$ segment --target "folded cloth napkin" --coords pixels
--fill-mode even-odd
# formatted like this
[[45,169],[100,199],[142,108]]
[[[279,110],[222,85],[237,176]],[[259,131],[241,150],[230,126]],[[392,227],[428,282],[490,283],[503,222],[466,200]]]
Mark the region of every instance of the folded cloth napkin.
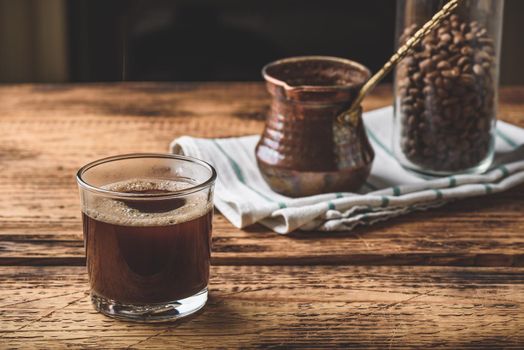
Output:
[[237,227],[242,228],[258,222],[281,234],[285,234],[297,229],[308,230],[333,231],[350,230],[360,224],[370,224],[406,213],[442,205],[453,199],[478,196],[503,191],[524,182],[524,130],[498,120],[496,132],[496,152],[494,164],[485,174],[467,174],[438,178],[416,175],[402,168],[390,151],[393,107],[388,107],[363,114],[366,129],[376,154],[370,176],[359,193],[330,193],[299,198],[290,198],[273,192],[265,182],[258,169],[254,152],[259,135],[232,138],[204,139],[185,136],[175,139],[171,145],[171,152],[192,156],[208,161],[216,168],[218,175],[215,192],[215,206]]

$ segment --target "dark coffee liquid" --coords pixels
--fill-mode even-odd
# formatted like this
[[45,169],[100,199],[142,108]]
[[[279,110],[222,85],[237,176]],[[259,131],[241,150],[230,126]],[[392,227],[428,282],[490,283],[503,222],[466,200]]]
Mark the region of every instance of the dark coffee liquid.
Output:
[[[153,200],[144,200],[120,201],[103,199],[104,203],[99,206],[99,211],[83,213],[84,235],[87,259],[87,266],[92,289],[98,295],[124,303],[147,304],[172,301],[188,297],[206,288],[209,280],[210,253],[212,213],[202,202],[188,203],[182,199],[174,199],[161,202]],[[117,208],[112,219],[110,213],[102,214],[102,210],[108,212],[113,207]],[[155,189],[149,190],[145,189],[139,192],[157,193],[162,190]],[[200,209],[189,211],[183,208],[198,208],[200,203]],[[129,213],[127,218],[121,213]]]

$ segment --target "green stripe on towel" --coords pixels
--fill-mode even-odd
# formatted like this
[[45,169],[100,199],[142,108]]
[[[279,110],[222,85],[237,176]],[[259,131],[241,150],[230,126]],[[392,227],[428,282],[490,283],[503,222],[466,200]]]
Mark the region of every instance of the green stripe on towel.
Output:
[[366,130],[371,139],[381,148],[386,152],[389,156],[394,157],[393,152],[382,143],[372,131],[368,128],[366,128]]
[[502,139],[509,145],[514,148],[518,148],[518,144],[510,137],[497,128],[496,131],[496,135],[500,137]]
[[[230,157],[215,139],[212,139],[212,142],[216,145],[219,150],[228,160],[238,180],[247,187],[254,192],[264,199],[269,202],[273,202],[275,201],[247,184],[245,180],[245,177],[241,169],[241,168],[235,160]],[[282,206],[283,204],[285,209],[285,204],[281,203],[279,203],[279,208],[280,206],[282,210]]]
[[502,173],[504,177],[505,177],[509,176],[509,172],[506,166],[504,165],[502,165],[498,167],[499,171],[500,169]]

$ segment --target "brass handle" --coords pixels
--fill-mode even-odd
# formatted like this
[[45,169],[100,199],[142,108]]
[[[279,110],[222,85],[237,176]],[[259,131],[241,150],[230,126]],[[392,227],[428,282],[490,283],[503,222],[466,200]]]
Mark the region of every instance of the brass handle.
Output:
[[460,0],[451,0],[439,11],[403,45],[397,50],[378,72],[373,75],[364,85],[360,90],[359,93],[349,109],[339,114],[336,120],[340,123],[349,122],[352,126],[357,124],[359,112],[358,114],[359,107],[362,101],[369,92],[374,89],[377,84],[391,71],[393,67],[405,57],[413,47],[421,42],[421,40],[435,28],[457,8]]

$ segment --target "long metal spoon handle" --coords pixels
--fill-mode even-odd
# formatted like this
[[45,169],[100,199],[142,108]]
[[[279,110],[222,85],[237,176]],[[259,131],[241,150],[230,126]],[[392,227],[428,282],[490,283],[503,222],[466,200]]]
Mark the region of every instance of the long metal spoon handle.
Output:
[[359,93],[349,109],[341,113],[337,118],[339,123],[350,122],[353,126],[357,123],[359,107],[362,101],[369,92],[374,89],[377,84],[391,71],[393,67],[405,57],[413,47],[419,44],[422,40],[425,37],[455,10],[458,5],[460,0],[450,0],[420,29],[403,45],[397,50],[378,72],[373,75],[364,85],[360,90]]

